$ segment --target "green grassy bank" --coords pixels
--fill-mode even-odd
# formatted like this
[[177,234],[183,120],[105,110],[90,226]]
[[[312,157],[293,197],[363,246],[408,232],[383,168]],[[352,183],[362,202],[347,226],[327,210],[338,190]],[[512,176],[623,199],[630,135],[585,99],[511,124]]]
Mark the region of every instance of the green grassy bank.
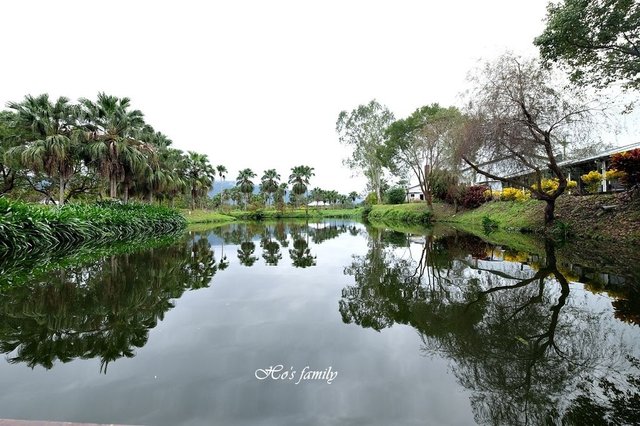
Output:
[[206,223],[220,223],[229,222],[237,220],[270,220],[294,218],[311,218],[315,219],[322,218],[357,218],[361,217],[363,209],[359,208],[351,209],[339,209],[297,208],[295,209],[286,209],[281,211],[276,209],[243,210],[215,211],[207,211],[201,210],[191,211],[183,210],[183,214],[189,224]]
[[[496,201],[486,203],[475,209],[455,212],[451,205],[440,203],[434,203],[434,208],[430,218],[430,222],[442,222],[473,233],[483,232],[486,223],[494,224],[494,231],[507,232],[519,232],[558,235],[583,239],[591,239],[603,241],[632,243],[640,242],[640,200],[627,201],[623,194],[599,194],[584,196],[563,195],[556,201],[556,220],[554,226],[545,228],[543,219],[545,203],[539,200],[515,201]],[[374,205],[369,215],[369,222],[399,226],[405,223],[427,223],[421,220],[430,216],[425,203],[413,203],[398,205]]]
[[71,204],[58,208],[11,201],[0,199],[0,258],[7,258],[31,255],[43,252],[62,251],[82,245],[97,247],[124,241],[140,240],[168,235],[182,231],[186,225],[186,220],[178,211],[162,207],[134,203],[122,204],[115,202],[101,202],[90,204]]

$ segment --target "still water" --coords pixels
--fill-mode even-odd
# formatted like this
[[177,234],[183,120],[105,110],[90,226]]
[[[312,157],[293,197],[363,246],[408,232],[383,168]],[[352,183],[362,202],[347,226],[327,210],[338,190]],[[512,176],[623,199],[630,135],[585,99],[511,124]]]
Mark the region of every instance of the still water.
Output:
[[0,287],[0,351],[6,356],[0,363],[0,418],[156,425],[273,425],[306,424],[335,425],[604,424],[632,424],[640,421],[640,264],[632,259],[613,269],[575,259],[575,251],[534,240],[529,251],[517,251],[447,228],[412,234],[373,228],[358,223],[332,220],[318,223],[299,222],[231,225],[192,231],[170,243],[132,253],[110,255],[78,262],[18,271]]

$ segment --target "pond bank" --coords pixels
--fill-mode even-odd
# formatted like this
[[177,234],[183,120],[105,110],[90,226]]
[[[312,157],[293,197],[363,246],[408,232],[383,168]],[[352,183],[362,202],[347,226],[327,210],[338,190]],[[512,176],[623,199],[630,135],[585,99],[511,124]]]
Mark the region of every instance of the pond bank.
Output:
[[188,224],[211,223],[223,223],[241,220],[272,220],[277,219],[314,218],[342,218],[357,219],[361,217],[363,208],[339,209],[326,209],[310,208],[305,210],[304,208],[297,208],[295,209],[286,209],[282,211],[275,209],[241,210],[219,211],[196,210],[194,211],[183,210],[182,212]]
[[[539,200],[517,201],[495,201],[484,204],[476,209],[457,212],[451,206],[441,203],[434,203],[434,210],[432,222],[441,222],[461,226],[465,229],[482,229],[485,222],[493,224],[500,231],[544,234],[565,234],[578,239],[590,239],[602,241],[631,243],[640,242],[640,200],[625,202],[623,194],[600,194],[598,195],[578,196],[566,195],[559,198],[556,203],[556,225],[550,230],[545,228],[543,220],[545,203]],[[426,205],[422,203],[413,203],[392,206],[384,205],[374,205],[368,219],[373,222],[390,225],[417,222],[420,215],[425,215]]]

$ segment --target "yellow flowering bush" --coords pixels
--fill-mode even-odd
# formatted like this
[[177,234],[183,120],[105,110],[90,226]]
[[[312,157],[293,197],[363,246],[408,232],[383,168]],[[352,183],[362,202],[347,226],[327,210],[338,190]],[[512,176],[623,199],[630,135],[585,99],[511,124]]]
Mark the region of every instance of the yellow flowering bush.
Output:
[[505,187],[501,194],[500,199],[504,201],[524,201],[530,199],[530,193],[521,189],[514,188],[510,187]]
[[602,174],[597,171],[593,170],[586,174],[581,176],[581,179],[585,184],[589,193],[597,193],[602,181]]
[[623,171],[616,170],[614,169],[610,169],[612,170],[607,170],[605,174],[605,178],[610,181],[614,181],[619,180],[625,176],[627,174]]
[[[557,177],[552,179],[541,179],[541,187],[542,191],[549,194],[555,191],[559,185],[559,181]],[[567,180],[567,189],[577,188],[577,182],[573,180]],[[531,186],[532,189],[537,189],[537,184]]]

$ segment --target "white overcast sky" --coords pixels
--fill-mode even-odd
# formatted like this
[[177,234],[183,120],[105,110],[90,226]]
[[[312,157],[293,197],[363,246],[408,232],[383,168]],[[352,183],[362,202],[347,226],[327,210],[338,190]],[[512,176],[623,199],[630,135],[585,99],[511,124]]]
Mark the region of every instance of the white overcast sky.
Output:
[[[467,72],[482,59],[492,58],[507,50],[526,55],[537,54],[531,40],[543,31],[547,0],[385,1],[273,1],[20,1],[2,2],[2,63],[0,67],[0,102],[18,101],[26,94],[94,98],[98,91],[131,98],[134,107],[144,112],[147,122],[173,139],[175,147],[207,153],[213,164],[225,164],[230,171],[228,178],[234,179],[239,169],[250,167],[261,176],[263,169],[276,168],[285,179],[294,165],[306,164],[316,168],[311,185],[344,192],[364,190],[364,179],[354,177],[340,162],[347,152],[338,142],[334,126],[340,110],[349,110],[374,98],[389,107],[399,119],[421,106],[435,101],[443,105],[458,105]],[[615,140],[616,145],[634,140]]]

